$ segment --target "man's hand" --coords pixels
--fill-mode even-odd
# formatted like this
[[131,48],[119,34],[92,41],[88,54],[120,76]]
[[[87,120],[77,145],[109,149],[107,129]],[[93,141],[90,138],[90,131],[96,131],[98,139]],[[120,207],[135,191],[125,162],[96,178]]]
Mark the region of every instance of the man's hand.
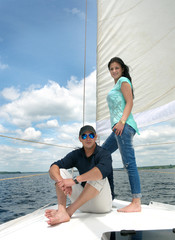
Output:
[[64,194],[67,195],[71,196],[72,192],[72,187],[66,187],[64,190]]
[[74,185],[75,185],[75,183],[73,179],[71,178],[67,179],[63,179],[62,182],[63,183],[65,187],[70,187]]
[[71,195],[72,193],[72,186],[76,184],[75,183],[72,178],[68,179],[62,179],[62,180],[57,182],[57,186],[63,191],[65,195]]

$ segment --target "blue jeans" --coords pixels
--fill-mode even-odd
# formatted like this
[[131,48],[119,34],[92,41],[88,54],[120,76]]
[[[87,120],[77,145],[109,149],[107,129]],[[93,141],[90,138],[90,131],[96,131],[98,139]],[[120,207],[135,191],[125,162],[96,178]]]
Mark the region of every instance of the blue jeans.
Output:
[[129,179],[131,189],[132,197],[135,198],[141,198],[141,193],[140,180],[138,172],[135,158],[135,154],[133,146],[133,138],[136,132],[130,125],[126,124],[125,125],[121,136],[117,136],[113,131],[103,144],[102,147],[106,149],[111,152],[111,154],[119,148],[119,149],[122,159],[124,167],[127,171]]

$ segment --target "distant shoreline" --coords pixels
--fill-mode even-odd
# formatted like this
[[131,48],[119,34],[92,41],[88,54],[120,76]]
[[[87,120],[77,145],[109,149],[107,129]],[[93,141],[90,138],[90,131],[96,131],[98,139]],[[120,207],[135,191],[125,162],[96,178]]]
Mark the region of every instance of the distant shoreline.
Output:
[[[175,165],[173,165],[169,164],[171,165],[167,165],[153,166],[148,166],[138,167],[138,170],[143,170],[158,169],[170,169],[175,168]],[[123,168],[114,168],[114,170],[123,170]]]
[[139,170],[146,169],[168,169],[175,168],[175,165],[164,165],[162,166],[150,166],[142,167],[138,167]]
[[39,172],[40,171],[35,172],[27,172],[13,171],[15,172],[9,171],[0,171],[0,174],[27,174],[25,173],[29,174],[30,173],[30,174],[37,173],[47,173],[47,171]]
[[19,171],[14,172],[8,171],[10,172],[6,171],[0,171],[0,174],[21,174],[21,172]]
[[[138,170],[153,169],[168,169],[175,168],[175,165],[173,165],[169,164],[171,165],[167,165],[153,166],[148,166],[138,167]],[[45,171],[43,172],[27,172],[13,171],[15,172],[9,171],[0,171],[0,174],[17,174],[32,173],[45,173]],[[115,168],[112,170],[118,171],[123,170],[123,168]]]

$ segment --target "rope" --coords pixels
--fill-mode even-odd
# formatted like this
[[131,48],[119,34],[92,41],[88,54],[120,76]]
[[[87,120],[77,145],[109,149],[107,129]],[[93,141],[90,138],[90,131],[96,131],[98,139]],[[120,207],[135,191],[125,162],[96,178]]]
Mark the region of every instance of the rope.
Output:
[[86,38],[87,32],[87,0],[86,1],[86,8],[85,23],[85,42],[84,57],[84,80],[83,95],[83,127],[85,123],[85,86],[86,82],[85,84],[86,74],[86,40],[87,36]]
[[140,145],[133,146],[136,147],[148,146],[152,146],[163,145],[175,144],[175,142],[161,142],[159,143],[153,143]]
[[16,177],[8,178],[0,179],[0,181],[10,180],[23,178],[27,178],[35,176],[45,175],[49,173],[44,173],[42,174],[37,174],[24,176]]
[[[61,148],[67,148],[74,149],[77,147],[72,146],[68,146],[62,145],[52,144],[41,142],[40,142],[29,140],[18,138],[8,136],[2,135],[0,135],[0,137],[8,138],[10,139],[22,141],[34,143],[46,145],[53,146]],[[173,142],[168,142],[152,143],[148,144],[136,145],[133,147],[140,147],[147,146],[151,146],[164,145],[175,144],[175,140],[174,142],[172,141]]]
[[10,139],[22,141],[34,143],[46,145],[54,146],[62,148],[71,148],[71,149],[76,147],[70,146],[66,146],[62,145],[52,144],[40,142],[29,140],[18,138],[8,136],[2,135],[0,135],[0,137],[9,138]]

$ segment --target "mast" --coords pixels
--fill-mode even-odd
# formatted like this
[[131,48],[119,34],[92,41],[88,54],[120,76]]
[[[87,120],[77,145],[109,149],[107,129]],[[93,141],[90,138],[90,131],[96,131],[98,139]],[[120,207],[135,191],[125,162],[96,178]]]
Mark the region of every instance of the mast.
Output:
[[86,1],[86,7],[85,22],[85,41],[84,56],[84,78],[83,93],[83,127],[85,124],[85,93],[86,87],[85,89],[86,85],[86,40],[87,36],[86,38],[87,32],[87,0]]

